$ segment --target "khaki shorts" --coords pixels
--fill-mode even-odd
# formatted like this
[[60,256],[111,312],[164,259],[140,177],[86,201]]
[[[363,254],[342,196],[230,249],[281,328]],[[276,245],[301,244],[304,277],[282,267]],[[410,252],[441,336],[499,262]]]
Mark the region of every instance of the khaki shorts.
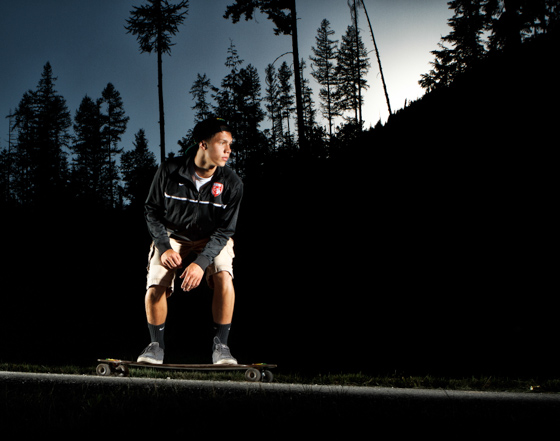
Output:
[[[146,288],[156,285],[167,287],[169,294],[173,291],[176,274],[178,270],[169,270],[162,266],[160,259],[160,253],[152,242],[148,261],[147,274],[147,284]],[[223,271],[228,271],[233,279],[233,271],[234,245],[233,239],[230,238],[225,246],[222,250],[215,258],[212,264],[208,266],[205,272],[206,281],[211,288],[213,286],[211,277],[216,273]],[[200,253],[208,241],[207,239],[198,241],[183,241],[172,238],[170,238],[172,249],[180,254],[184,261],[191,253]]]

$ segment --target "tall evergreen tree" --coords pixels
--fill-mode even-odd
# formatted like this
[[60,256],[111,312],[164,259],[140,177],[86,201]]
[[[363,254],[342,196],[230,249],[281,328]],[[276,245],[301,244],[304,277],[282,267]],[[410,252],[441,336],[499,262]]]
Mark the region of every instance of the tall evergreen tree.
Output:
[[127,32],[137,36],[137,39],[140,45],[140,51],[149,53],[156,52],[157,56],[158,80],[159,115],[160,135],[160,158],[162,162],[166,159],[163,90],[163,84],[162,57],[163,53],[170,54],[172,44],[170,38],[178,32],[178,28],[183,22],[188,12],[188,0],[184,0],[176,4],[171,4],[166,0],[148,0],[147,4],[139,7],[135,7],[131,13],[131,17],[127,20],[128,26],[126,26]]
[[33,199],[34,180],[33,179],[33,153],[36,135],[35,108],[35,93],[29,89],[23,96],[13,114],[14,118],[14,129],[16,140],[14,152],[12,152],[13,165],[12,191],[13,197],[16,202],[21,205],[27,205],[32,203]]
[[351,25],[347,27],[347,31],[342,37],[341,44],[337,53],[337,66],[338,86],[337,90],[339,111],[343,112],[348,111],[353,111],[354,117],[350,119],[360,127],[362,123],[361,109],[363,102],[361,91],[369,88],[366,78],[370,65],[366,49],[360,36],[356,31],[355,27]]
[[135,135],[134,145],[134,149],[123,153],[121,157],[121,171],[124,184],[124,197],[129,200],[131,207],[135,209],[141,209],[151,184],[152,178],[157,168],[156,156],[148,149],[148,141],[146,138],[144,129],[140,129]]
[[95,100],[86,95],[82,100],[74,118],[74,127],[75,139],[72,148],[74,155],[72,171],[72,189],[75,196],[83,202],[95,206],[112,206],[112,187],[110,181],[110,168],[103,135],[104,116],[101,109],[102,99]]
[[332,137],[333,133],[334,118],[339,115],[335,102],[335,95],[337,83],[336,68],[337,40],[332,40],[330,36],[334,35],[334,31],[330,27],[330,23],[327,19],[323,19],[320,26],[317,30],[316,42],[317,46],[312,48],[313,56],[310,57],[312,70],[312,75],[320,86],[319,95],[321,102],[322,115],[327,121],[329,129],[329,136]]
[[207,97],[208,93],[212,90],[215,90],[206,74],[201,75],[197,73],[197,78],[191,87],[190,92],[195,103],[192,109],[195,110],[195,123],[205,120],[212,115],[212,105],[208,102]]
[[[194,125],[199,122],[204,120],[213,115],[213,107],[211,102],[209,102],[207,96],[211,91],[215,92],[219,91],[211,83],[209,78],[205,74],[201,75],[197,73],[197,77],[190,90],[194,103],[191,109],[195,110]],[[193,145],[194,141],[192,136],[193,128],[190,128],[182,139],[178,141],[178,145],[180,146],[179,153],[184,154],[187,149]]]
[[442,38],[438,45],[441,49],[432,51],[436,59],[431,63],[433,68],[428,74],[422,75],[421,86],[429,91],[436,87],[449,85],[457,76],[473,66],[485,56],[485,50],[482,35],[486,27],[487,18],[483,12],[482,6],[483,0],[456,0],[448,2],[449,8],[454,10],[454,16],[447,21],[452,30],[448,35]]
[[16,156],[18,171],[18,184],[19,198],[23,203],[35,205],[44,202],[51,202],[58,197],[63,197],[66,188],[68,167],[67,162],[67,150],[70,140],[69,130],[71,123],[70,113],[67,108],[65,99],[56,92],[54,84],[55,80],[50,63],[46,63],[36,90],[27,92],[14,112],[15,122],[14,126],[17,133]]
[[273,150],[276,150],[282,137],[282,119],[280,106],[278,98],[279,92],[278,74],[273,64],[268,64],[265,70],[265,82],[266,86],[264,99],[265,103],[265,108],[267,112],[267,116],[271,123],[270,136],[269,136],[271,144]]
[[220,87],[213,96],[215,102],[214,113],[219,116],[227,120],[230,125],[236,130],[239,128],[241,114],[236,102],[236,94],[241,80],[240,75],[240,71],[243,61],[240,57],[233,41],[230,41],[230,45],[227,50],[227,56],[225,65],[229,70],[228,74],[222,79]]
[[251,159],[261,155],[262,142],[259,128],[261,123],[264,118],[264,113],[261,107],[261,85],[257,69],[250,64],[240,70],[240,80],[236,91],[236,100],[240,116],[240,124],[235,133],[236,141],[235,147],[236,153],[236,160],[238,164],[238,168],[242,176],[245,175],[248,164]]
[[105,109],[103,116],[103,123],[102,133],[107,155],[108,178],[110,189],[110,199],[113,206],[118,197],[118,174],[115,162],[114,155],[119,155],[123,150],[117,146],[125,132],[129,118],[125,113],[122,99],[120,94],[110,82],[106,87],[102,92],[102,96],[101,103]]
[[260,141],[259,125],[264,117],[260,104],[261,100],[261,88],[258,74],[254,66],[240,67],[243,63],[234,44],[230,42],[225,65],[230,71],[223,79],[219,88],[214,96],[215,103],[214,114],[227,120],[235,134],[235,154],[230,162],[230,166],[243,176],[245,171],[247,158],[250,151],[254,151]]
[[316,123],[316,116],[315,103],[313,97],[313,93],[312,89],[309,85],[309,81],[306,77],[304,73],[306,66],[306,62],[302,59],[300,62],[300,74],[301,78],[302,94],[304,123],[306,127],[306,133],[308,133],[308,137]]
[[291,82],[292,72],[285,61],[281,65],[278,71],[279,94],[278,96],[281,119],[283,139],[283,143],[286,144],[290,143],[292,138],[290,131],[290,117],[293,111],[294,98],[292,84]]

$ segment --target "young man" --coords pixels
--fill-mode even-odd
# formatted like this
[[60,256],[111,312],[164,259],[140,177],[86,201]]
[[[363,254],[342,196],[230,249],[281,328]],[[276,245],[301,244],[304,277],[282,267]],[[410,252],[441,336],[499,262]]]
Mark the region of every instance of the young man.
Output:
[[162,365],[164,354],[164,331],[167,314],[167,298],[172,294],[176,272],[181,268],[184,260],[192,251],[197,256],[192,263],[188,264],[180,276],[182,289],[187,292],[197,287],[205,274],[208,285],[213,288],[212,313],[216,329],[212,350],[213,364],[238,363],[231,355],[227,342],[233,314],[235,295],[233,284],[233,240],[243,188],[240,178],[230,169],[225,167],[231,153],[232,131],[223,119],[211,118],[196,124],[193,134],[196,145],[187,150],[185,155],[167,161],[160,166],[154,178],[145,206],[145,215],[149,231],[153,241],[150,252],[145,305],[151,342],[137,360]]

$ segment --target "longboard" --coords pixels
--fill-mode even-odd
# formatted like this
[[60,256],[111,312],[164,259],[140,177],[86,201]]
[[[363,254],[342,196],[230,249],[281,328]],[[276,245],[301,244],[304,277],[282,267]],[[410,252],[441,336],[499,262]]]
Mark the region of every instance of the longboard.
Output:
[[263,382],[270,382],[274,379],[270,369],[275,368],[276,364],[255,363],[257,364],[154,364],[143,362],[132,361],[116,359],[98,359],[98,365],[96,369],[96,374],[100,376],[108,376],[113,375],[126,377],[129,376],[129,367],[142,367],[162,369],[188,370],[197,371],[218,371],[245,370],[245,376],[246,380],[254,382],[262,381]]

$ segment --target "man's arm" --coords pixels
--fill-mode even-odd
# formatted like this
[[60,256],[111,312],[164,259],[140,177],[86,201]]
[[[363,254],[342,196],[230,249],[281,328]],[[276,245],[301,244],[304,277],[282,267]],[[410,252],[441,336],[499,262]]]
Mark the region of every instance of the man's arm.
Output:
[[165,252],[172,249],[166,227],[161,220],[165,215],[164,184],[167,172],[163,163],[157,171],[152,182],[145,204],[144,211],[145,217],[150,235],[161,255],[163,256]]

